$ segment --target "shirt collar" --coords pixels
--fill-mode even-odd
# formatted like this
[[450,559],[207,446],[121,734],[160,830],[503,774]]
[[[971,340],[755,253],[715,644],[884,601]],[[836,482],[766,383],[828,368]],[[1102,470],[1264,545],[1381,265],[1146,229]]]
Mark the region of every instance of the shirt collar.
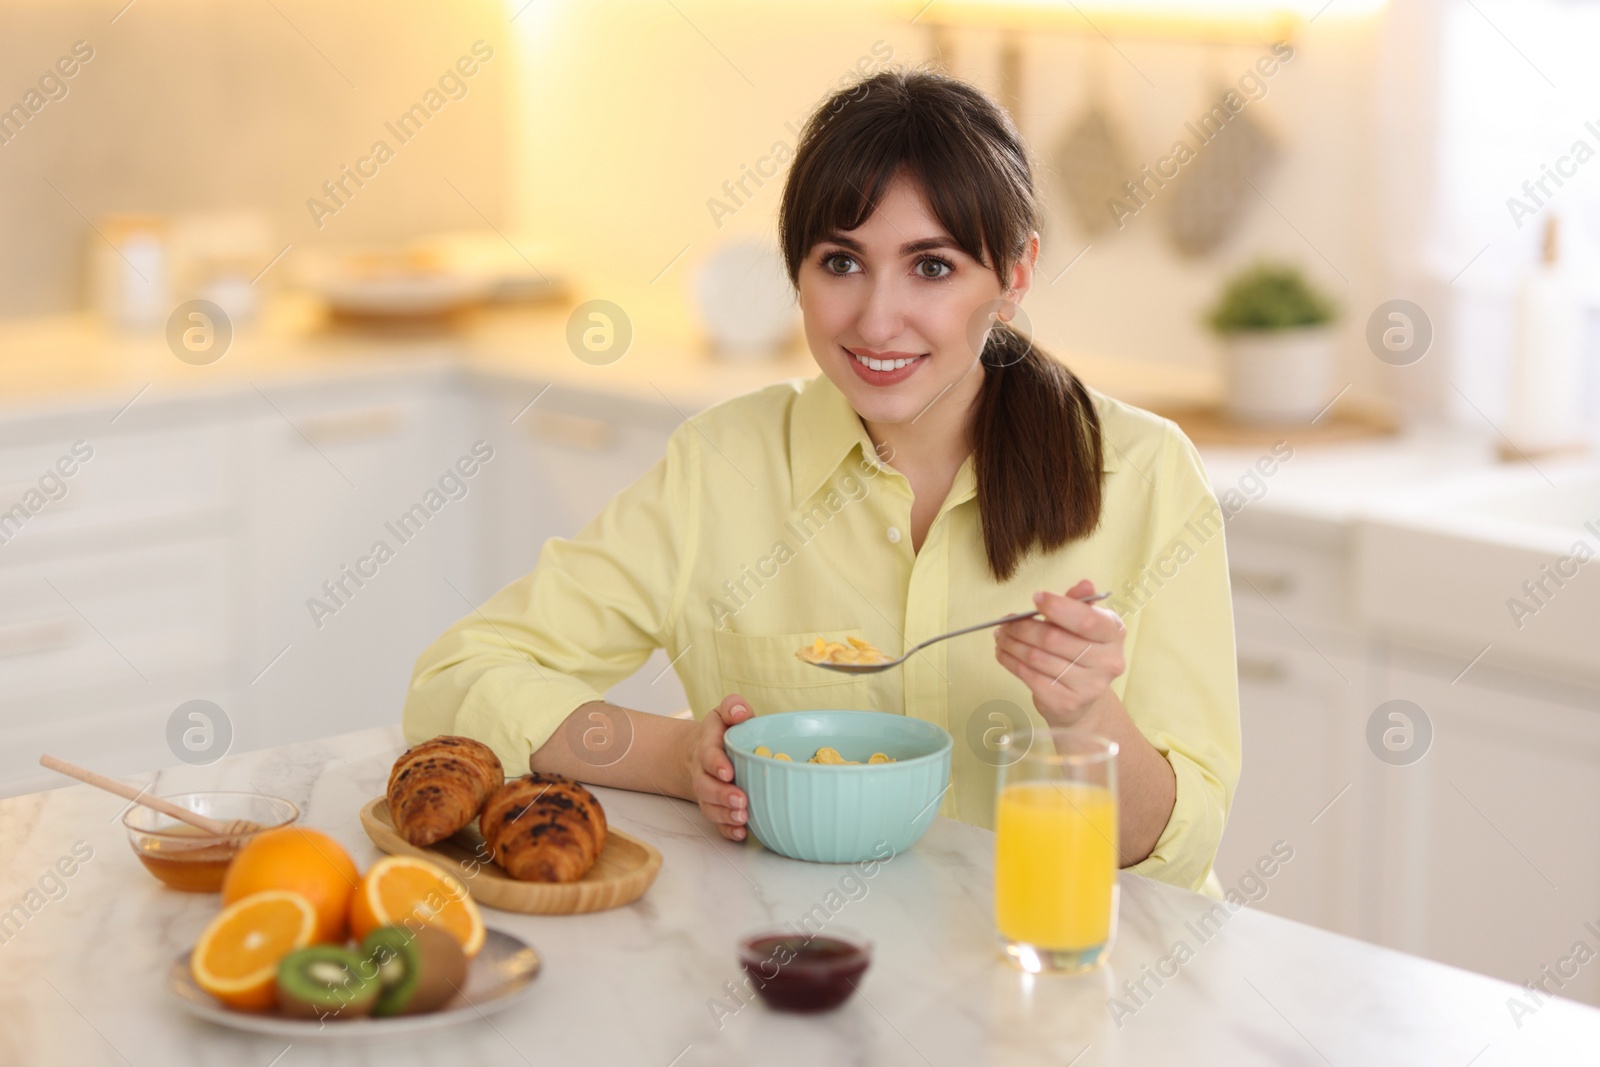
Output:
[[[859,448],[861,460],[885,470],[893,469],[878,460],[876,450],[860,418],[844,395],[825,374],[819,373],[805,384],[791,411],[789,443],[793,496],[796,507],[816,492],[840,465]],[[958,470],[947,501],[948,508],[976,495],[975,459],[969,455]],[[1115,471],[1119,465],[1114,450],[1108,444],[1103,449],[1102,471]]]
[[859,446],[862,461],[880,465],[875,448],[861,420],[846,398],[825,374],[819,373],[805,384],[792,409],[789,430],[789,443],[793,498],[796,505],[808,499]]

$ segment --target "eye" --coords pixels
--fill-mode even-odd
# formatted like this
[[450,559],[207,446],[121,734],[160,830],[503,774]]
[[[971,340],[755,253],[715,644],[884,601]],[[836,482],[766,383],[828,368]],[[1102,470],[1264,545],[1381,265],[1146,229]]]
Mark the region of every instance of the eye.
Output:
[[[937,280],[948,276],[954,270],[954,266],[949,261],[937,256],[926,256],[918,261],[915,268],[920,277],[930,280]],[[933,271],[926,269],[932,267]]]
[[824,270],[830,273],[841,275],[855,272],[850,269],[856,263],[850,255],[837,251],[823,252],[820,263]]

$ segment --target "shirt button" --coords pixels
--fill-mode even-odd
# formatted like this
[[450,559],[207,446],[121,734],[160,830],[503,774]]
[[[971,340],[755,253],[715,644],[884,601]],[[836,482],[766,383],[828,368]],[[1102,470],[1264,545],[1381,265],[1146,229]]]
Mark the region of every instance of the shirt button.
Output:
[[901,538],[901,534],[898,528],[890,526],[886,532],[886,536],[891,543],[898,543]]

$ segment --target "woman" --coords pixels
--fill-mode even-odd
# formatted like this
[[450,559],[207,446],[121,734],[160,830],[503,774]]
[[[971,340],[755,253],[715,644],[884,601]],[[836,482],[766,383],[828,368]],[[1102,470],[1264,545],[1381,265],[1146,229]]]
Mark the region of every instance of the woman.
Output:
[[[748,811],[721,743],[725,729],[755,714],[807,708],[857,708],[912,715],[947,728],[956,739],[951,784],[940,813],[992,827],[998,728],[1076,726],[1119,742],[1120,848],[1125,868],[1217,895],[1212,866],[1238,774],[1240,750],[1231,604],[1219,511],[1193,446],[1172,423],[1094,392],[1007,325],[1034,281],[1039,245],[1031,170],[1024,145],[1005,113],[975,88],[936,73],[889,71],[837,92],[811,117],[799,143],[780,207],[782,247],[820,375],[745,394],[693,417],[673,434],[664,459],[572,539],[547,542],[536,568],[449,630],[419,658],[404,716],[409,741],[452,732],[490,743],[507,767],[559,772],[593,783],[690,798],[725,837],[742,840]],[[863,677],[826,672],[794,656],[814,639],[857,636],[893,653],[947,630],[1020,610],[1030,602],[1045,616],[938,644],[893,670]],[[636,670],[657,646],[667,650],[699,719],[681,720],[609,706],[603,693]],[[1114,591],[1113,607],[1080,602],[1098,587]]]

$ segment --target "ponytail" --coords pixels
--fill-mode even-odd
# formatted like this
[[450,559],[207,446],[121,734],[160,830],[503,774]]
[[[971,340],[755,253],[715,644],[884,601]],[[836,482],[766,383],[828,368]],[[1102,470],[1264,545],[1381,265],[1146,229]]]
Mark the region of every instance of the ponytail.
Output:
[[988,564],[996,582],[1008,581],[1032,549],[1049,552],[1089,535],[1098,525],[1101,513],[1103,456],[1099,418],[1085,385],[1065,366],[1034,347],[1029,339],[1000,322],[991,331],[981,356],[985,379],[973,413],[972,434],[981,524]]

